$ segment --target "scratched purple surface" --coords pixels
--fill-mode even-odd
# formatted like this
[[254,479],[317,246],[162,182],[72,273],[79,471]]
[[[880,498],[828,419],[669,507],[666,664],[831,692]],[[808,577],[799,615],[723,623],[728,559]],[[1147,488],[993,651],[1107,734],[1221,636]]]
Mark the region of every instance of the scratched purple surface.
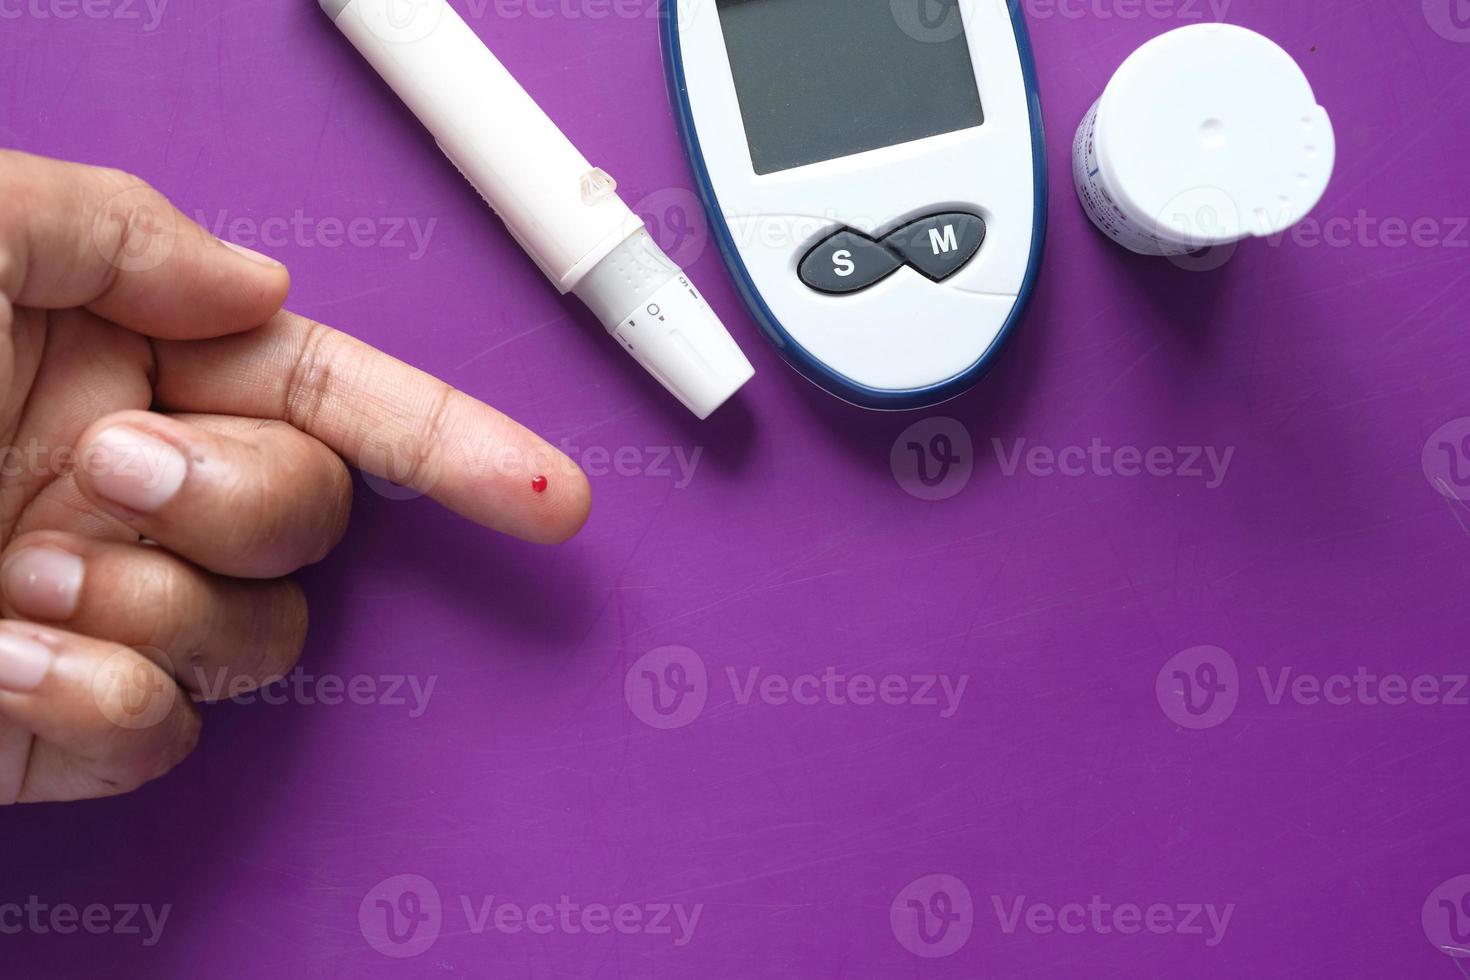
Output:
[[[654,387],[574,302],[559,299],[312,2],[0,2],[0,142],[30,151],[133,169],[227,237],[251,238],[292,266],[294,309],[339,326],[499,406],[570,450],[593,470],[593,519],[574,543],[546,550],[483,533],[423,500],[394,499],[360,480],[350,538],[305,578],[315,615],[308,652],[285,702],[211,706],[199,751],[172,776],[124,799],[0,812],[0,975],[7,977],[1446,977],[1461,973],[1434,945],[1468,938],[1464,691],[1470,458],[1468,372],[1470,26],[1450,0],[1233,0],[1224,19],[1266,32],[1300,60],[1337,125],[1338,171],[1306,234],[1244,246],[1210,274],[1127,255],[1090,229],[1069,187],[1073,129],[1117,64],[1145,38],[1213,13],[1203,0],[1030,4],[1048,139],[1053,215],[1039,294],[1022,334],[981,388],[937,411],[870,415],[824,396],[786,369],[745,314],[701,225],[681,223],[691,184],[670,117],[649,1],[458,5],[568,134],[696,259],[691,270],[758,368],[740,399],[701,425]],[[909,441],[937,450],[935,417],[955,418],[943,501],[908,493]],[[54,912],[106,906],[107,928],[61,933]],[[329,703],[356,676],[361,703]],[[355,244],[331,222],[361,219]]]

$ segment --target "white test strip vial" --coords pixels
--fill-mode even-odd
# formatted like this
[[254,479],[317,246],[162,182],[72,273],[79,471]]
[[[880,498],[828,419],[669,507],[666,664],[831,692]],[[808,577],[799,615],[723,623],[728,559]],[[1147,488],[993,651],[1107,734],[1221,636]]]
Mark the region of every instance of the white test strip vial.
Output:
[[1148,41],[1124,62],[1081,123],[1074,144],[1074,179],[1083,208],[1097,228],[1127,249],[1143,255],[1177,256],[1246,239],[1279,234],[1304,218],[1325,193],[1335,160],[1335,139],[1328,113],[1317,103],[1308,80],[1293,58],[1273,41],[1248,29],[1226,24],[1199,24],[1177,29]]

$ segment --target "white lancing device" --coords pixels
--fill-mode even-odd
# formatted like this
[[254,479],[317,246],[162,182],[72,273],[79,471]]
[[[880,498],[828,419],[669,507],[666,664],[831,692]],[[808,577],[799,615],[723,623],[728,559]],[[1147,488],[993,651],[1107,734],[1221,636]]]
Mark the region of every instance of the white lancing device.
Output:
[[620,344],[699,418],[707,417],[754,374],[751,365],[688,278],[655,244],[641,221],[619,197],[612,178],[589,163],[445,0],[318,0],[324,11],[436,139],[440,148],[503,221],[514,238],[561,293],[572,292],[588,306]]

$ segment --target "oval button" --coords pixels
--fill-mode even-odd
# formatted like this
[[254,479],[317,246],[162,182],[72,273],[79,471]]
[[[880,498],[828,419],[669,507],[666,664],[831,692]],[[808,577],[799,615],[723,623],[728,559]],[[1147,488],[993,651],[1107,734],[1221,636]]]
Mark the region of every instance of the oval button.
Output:
[[899,258],[878,243],[850,229],[845,229],[816,244],[802,259],[798,266],[799,278],[809,287],[824,293],[837,294],[851,293],[869,287],[896,271],[902,264]]
[[909,264],[931,280],[941,281],[955,273],[975,255],[986,237],[986,223],[977,215],[964,212],[948,212],[923,217],[898,228],[883,238],[882,245],[898,253]]

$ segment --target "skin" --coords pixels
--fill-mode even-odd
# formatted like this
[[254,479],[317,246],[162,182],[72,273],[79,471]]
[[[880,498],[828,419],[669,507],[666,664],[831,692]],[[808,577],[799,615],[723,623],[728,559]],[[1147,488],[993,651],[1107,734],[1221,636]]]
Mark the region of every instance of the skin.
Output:
[[[478,524],[534,542],[563,542],[585,523],[590,499],[585,476],[567,457],[498,411],[344,334],[281,309],[289,288],[289,272],[271,259],[226,246],[190,221],[142,181],[123,173],[0,150],[0,434],[7,451],[0,482],[0,803],[82,799],[126,792],[171,770],[194,749],[201,725],[195,702],[205,690],[243,693],[289,672],[302,650],[307,628],[306,601],[288,574],[325,556],[346,530],[351,498],[349,464],[419,490]],[[73,588],[57,590],[39,570],[64,569]],[[545,493],[530,492],[532,478],[550,476]]]

